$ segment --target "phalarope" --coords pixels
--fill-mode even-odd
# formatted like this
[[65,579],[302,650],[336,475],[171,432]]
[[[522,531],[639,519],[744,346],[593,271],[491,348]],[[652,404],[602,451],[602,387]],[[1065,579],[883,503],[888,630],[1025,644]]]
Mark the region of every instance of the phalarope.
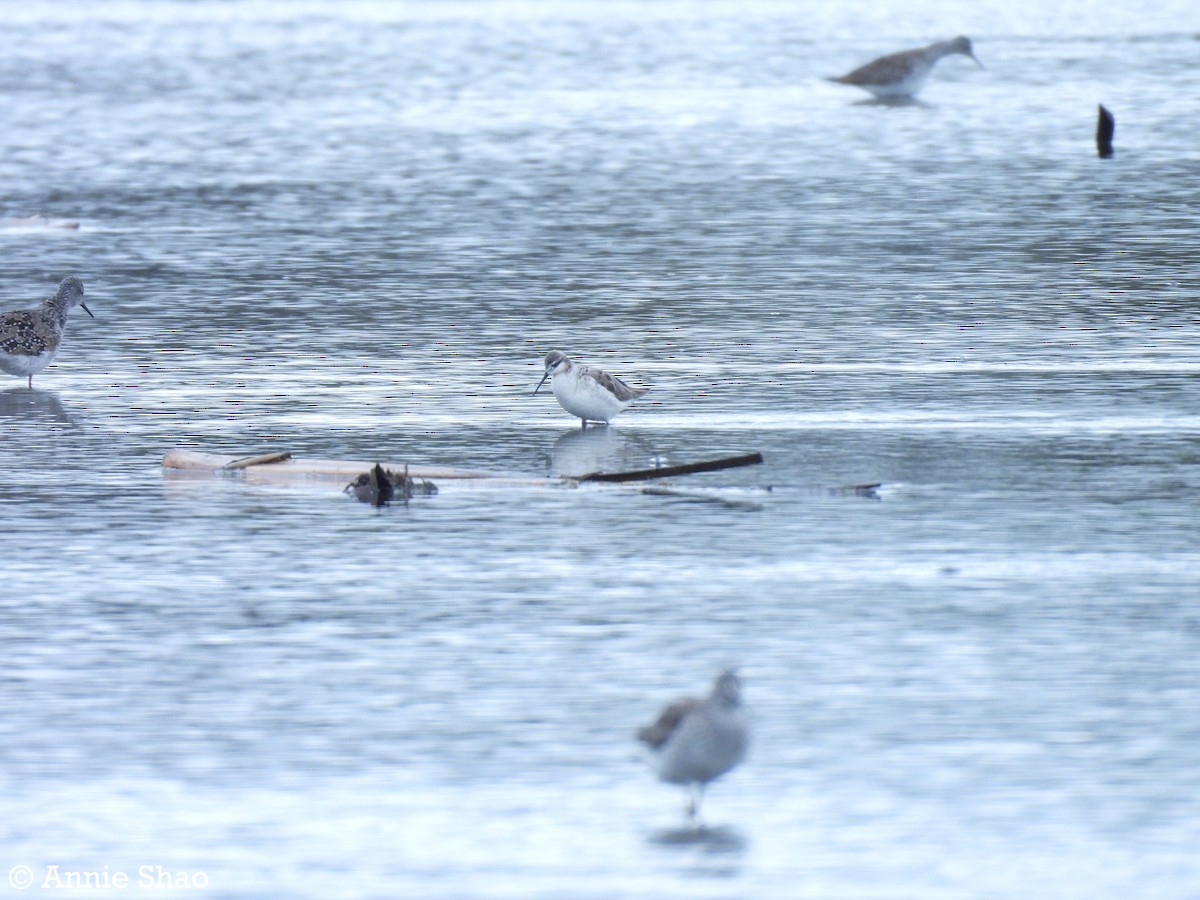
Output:
[[545,372],[533,394],[538,392],[547,379],[552,379],[552,390],[561,407],[566,411],[580,418],[585,429],[589,421],[606,423],[648,392],[647,388],[633,388],[621,379],[597,368],[573,363],[561,350],[551,350],[545,357]]
[[688,785],[691,801],[686,809],[690,819],[697,819],[706,785],[731,770],[744,759],[750,739],[750,727],[742,705],[740,680],[733,670],[725,670],[717,679],[708,697],[682,699],[666,707],[654,724],[639,729],[636,736],[654,753],[654,766],[661,780],[670,783]]
[[945,56],[956,54],[968,56],[982,68],[983,64],[975,57],[970,40],[966,37],[961,36],[952,40],[936,42],[927,46],[886,55],[860,67],[843,76],[830,78],[826,80],[863,88],[878,98],[910,98],[919,91],[937,63]]
[[78,277],[71,276],[62,280],[55,296],[45,300],[37,307],[0,313],[0,370],[12,375],[28,377],[28,387],[32,389],[32,375],[46,368],[58,353],[64,334],[68,312],[78,305],[95,318],[83,301],[84,285]]

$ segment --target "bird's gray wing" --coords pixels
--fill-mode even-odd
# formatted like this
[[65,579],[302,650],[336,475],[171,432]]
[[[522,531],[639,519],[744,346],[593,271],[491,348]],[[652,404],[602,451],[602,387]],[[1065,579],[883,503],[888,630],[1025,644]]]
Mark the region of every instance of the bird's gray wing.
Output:
[[594,380],[610,392],[620,401],[625,402],[639,398],[648,392],[648,388],[634,388],[618,377],[596,368],[584,366],[583,375]]
[[845,75],[830,80],[853,85],[869,85],[888,84],[902,80],[909,75],[913,67],[912,51],[899,51],[879,58],[860,67]]
[[701,706],[702,701],[692,698],[688,698],[671,704],[664,710],[657,721],[653,724],[639,729],[637,733],[637,738],[652,748],[657,749],[663,746],[685,718]]

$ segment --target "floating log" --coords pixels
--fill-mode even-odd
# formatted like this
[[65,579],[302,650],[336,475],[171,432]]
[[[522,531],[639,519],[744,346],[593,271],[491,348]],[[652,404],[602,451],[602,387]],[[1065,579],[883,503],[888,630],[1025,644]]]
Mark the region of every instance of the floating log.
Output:
[[[298,459],[285,452],[251,456],[223,454],[178,449],[168,452],[163,459],[163,467],[170,472],[193,475],[223,475],[236,474],[248,481],[257,483],[336,482],[340,488],[363,473],[371,472],[376,463],[372,461],[324,459],[320,458]],[[440,482],[447,481],[477,484],[505,484],[561,486],[564,480],[557,478],[515,475],[471,469],[383,462],[383,467],[402,472],[407,466],[409,478]]]
[[1111,112],[1101,104],[1099,110],[1096,138],[1097,151],[1100,158],[1110,158],[1114,155],[1113,140],[1115,129],[1115,119]]
[[[668,485],[649,485],[640,488],[642,494],[667,497],[683,500],[718,504],[732,509],[757,510],[763,507],[761,500],[776,493],[771,486],[757,488],[729,490],[705,490],[683,489]],[[878,500],[882,482],[832,487],[788,487],[788,492],[834,497],[855,496]]]
[[269,453],[237,459],[220,467],[221,471],[237,471],[253,465],[262,465],[284,461],[291,458],[290,450],[281,452]]
[[579,477],[557,477],[521,475],[452,467],[325,459],[296,459],[287,451],[248,456],[220,454],[177,449],[169,452],[163,458],[163,466],[168,472],[189,475],[227,476],[233,474],[255,483],[281,483],[337,481],[343,486],[380,466],[395,471],[404,471],[409,479],[487,486],[522,486],[575,487],[582,483],[617,483],[663,479],[676,476],[721,470],[762,463],[762,454],[754,453],[694,463],[640,470],[608,473],[598,472]]
[[755,452],[738,456],[709,461],[648,469],[613,473],[592,473],[572,479],[581,482],[605,482],[616,483],[657,479],[740,467],[763,463],[762,453]]

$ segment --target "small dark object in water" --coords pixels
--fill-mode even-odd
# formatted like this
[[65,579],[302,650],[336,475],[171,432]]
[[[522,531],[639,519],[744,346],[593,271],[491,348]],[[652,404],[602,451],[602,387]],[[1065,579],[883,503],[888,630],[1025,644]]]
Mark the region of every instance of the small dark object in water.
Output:
[[878,491],[882,486],[881,482],[869,483],[844,486],[831,489],[830,493],[834,495],[847,495],[865,497],[873,499],[879,499]]
[[1099,108],[1099,112],[1096,136],[1097,151],[1100,158],[1110,158],[1114,155],[1113,138],[1115,130],[1115,119],[1111,112],[1101,104]]
[[381,506],[392,499],[394,495],[394,488],[387,472],[377,463],[369,473],[361,474],[344,490],[348,493],[353,493],[358,500],[370,503],[375,506]]
[[416,480],[409,477],[406,465],[404,475],[397,475],[389,470],[385,470],[377,463],[369,473],[361,474],[344,489],[344,493],[353,493],[358,500],[377,506],[381,506],[397,497],[402,500],[407,500],[416,495],[431,496],[437,493],[436,485],[424,479]]
[[423,478],[419,479],[410,478],[407,473],[407,467],[406,465],[404,480],[405,499],[415,496],[433,496],[438,493],[438,489],[434,483]]

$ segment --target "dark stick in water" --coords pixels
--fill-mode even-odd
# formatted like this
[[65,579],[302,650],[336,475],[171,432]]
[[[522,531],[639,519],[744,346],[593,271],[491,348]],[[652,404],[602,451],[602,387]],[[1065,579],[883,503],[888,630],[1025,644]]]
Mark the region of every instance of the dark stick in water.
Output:
[[761,453],[756,452],[748,454],[710,461],[633,471],[610,473],[597,472],[584,475],[574,480],[582,482],[620,482],[655,479],[681,475],[720,470],[762,463],[763,459]]
[[1113,156],[1113,137],[1115,130],[1115,119],[1111,112],[1100,104],[1096,136],[1097,151],[1100,158],[1109,158]]

